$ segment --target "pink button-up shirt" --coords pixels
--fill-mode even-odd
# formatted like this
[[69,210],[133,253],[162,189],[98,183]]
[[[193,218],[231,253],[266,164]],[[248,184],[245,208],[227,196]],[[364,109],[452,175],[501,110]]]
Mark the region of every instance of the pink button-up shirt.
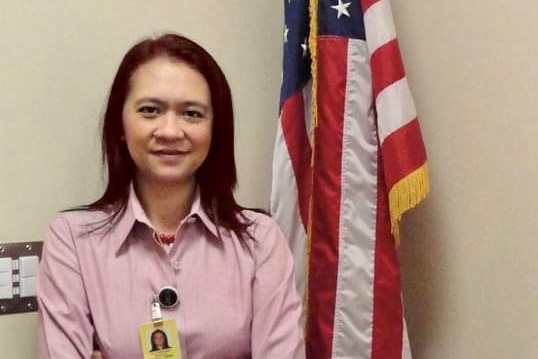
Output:
[[298,323],[301,308],[294,284],[293,262],[286,240],[275,222],[268,216],[250,211],[242,212],[254,223],[249,227],[254,239],[247,239],[243,244],[231,231],[221,228],[219,238],[217,228],[204,211],[197,194],[190,212],[177,229],[176,241],[172,247],[163,246],[154,239],[153,230],[135,194],[132,190],[126,211],[114,224],[92,231],[92,226],[106,218],[106,214],[99,211],[75,211],[60,214],[51,224],[45,240],[37,286],[39,309],[38,350],[40,359],[90,359],[94,337],[106,359],[133,359],[142,358],[138,326],[151,321],[150,305],[154,294],[165,286],[172,286],[178,289],[180,304],[172,308],[162,308],[163,319],[175,319],[184,359],[212,358],[217,359],[235,358],[280,359],[305,357],[302,332]]

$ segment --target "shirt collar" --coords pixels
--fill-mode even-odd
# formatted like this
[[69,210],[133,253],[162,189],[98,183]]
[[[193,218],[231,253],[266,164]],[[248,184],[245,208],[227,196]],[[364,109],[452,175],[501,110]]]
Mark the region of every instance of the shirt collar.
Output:
[[[119,251],[131,232],[136,222],[142,223],[152,228],[151,223],[147,217],[135,192],[132,184],[130,185],[128,201],[124,212],[119,215],[119,217],[111,222],[111,234],[112,238],[115,242],[115,252]],[[181,223],[198,219],[209,232],[216,238],[222,238],[219,234],[219,230],[202,206],[200,190],[197,186],[191,210],[188,215],[183,219]]]

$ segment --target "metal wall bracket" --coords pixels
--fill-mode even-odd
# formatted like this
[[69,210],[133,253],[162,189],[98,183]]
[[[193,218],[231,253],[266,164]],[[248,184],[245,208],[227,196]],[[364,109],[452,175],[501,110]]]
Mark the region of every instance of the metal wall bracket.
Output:
[[[2,263],[2,269],[0,272],[0,291],[2,295],[0,298],[0,315],[28,312],[32,312],[37,310],[37,302],[35,294],[35,282],[37,271],[37,264],[41,257],[42,247],[43,243],[40,240],[35,242],[26,242],[0,243],[0,263]],[[11,261],[11,269],[9,267]]]

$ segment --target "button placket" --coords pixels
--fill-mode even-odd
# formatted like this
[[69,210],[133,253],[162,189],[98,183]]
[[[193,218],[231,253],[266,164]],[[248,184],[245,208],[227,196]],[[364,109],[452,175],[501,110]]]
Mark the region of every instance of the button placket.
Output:
[[197,220],[197,216],[194,214],[186,218],[180,225],[178,229],[176,238],[175,243],[170,249],[168,254],[170,259],[170,263],[172,267],[176,270],[180,270],[181,266],[179,259],[182,252],[181,248],[185,249],[185,233],[188,232],[190,226],[196,224]]
[[181,258],[184,247],[183,238],[184,229],[182,225],[181,225],[178,231],[177,237],[174,245],[170,249],[168,255],[169,263],[172,268],[177,274],[181,269]]

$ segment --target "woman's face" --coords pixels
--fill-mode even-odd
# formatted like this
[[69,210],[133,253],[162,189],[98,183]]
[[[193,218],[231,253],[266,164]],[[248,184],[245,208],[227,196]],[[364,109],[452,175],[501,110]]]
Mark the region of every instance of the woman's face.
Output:
[[163,348],[165,342],[165,338],[163,334],[160,332],[156,332],[153,337],[153,339],[154,343],[157,348]]
[[136,181],[147,184],[174,185],[192,183],[195,179],[195,174],[206,158],[211,144],[213,113],[209,87],[205,79],[199,72],[188,65],[165,57],[158,57],[140,66],[133,74],[130,80],[130,87],[123,109],[123,122],[124,136],[130,155],[136,166]]

